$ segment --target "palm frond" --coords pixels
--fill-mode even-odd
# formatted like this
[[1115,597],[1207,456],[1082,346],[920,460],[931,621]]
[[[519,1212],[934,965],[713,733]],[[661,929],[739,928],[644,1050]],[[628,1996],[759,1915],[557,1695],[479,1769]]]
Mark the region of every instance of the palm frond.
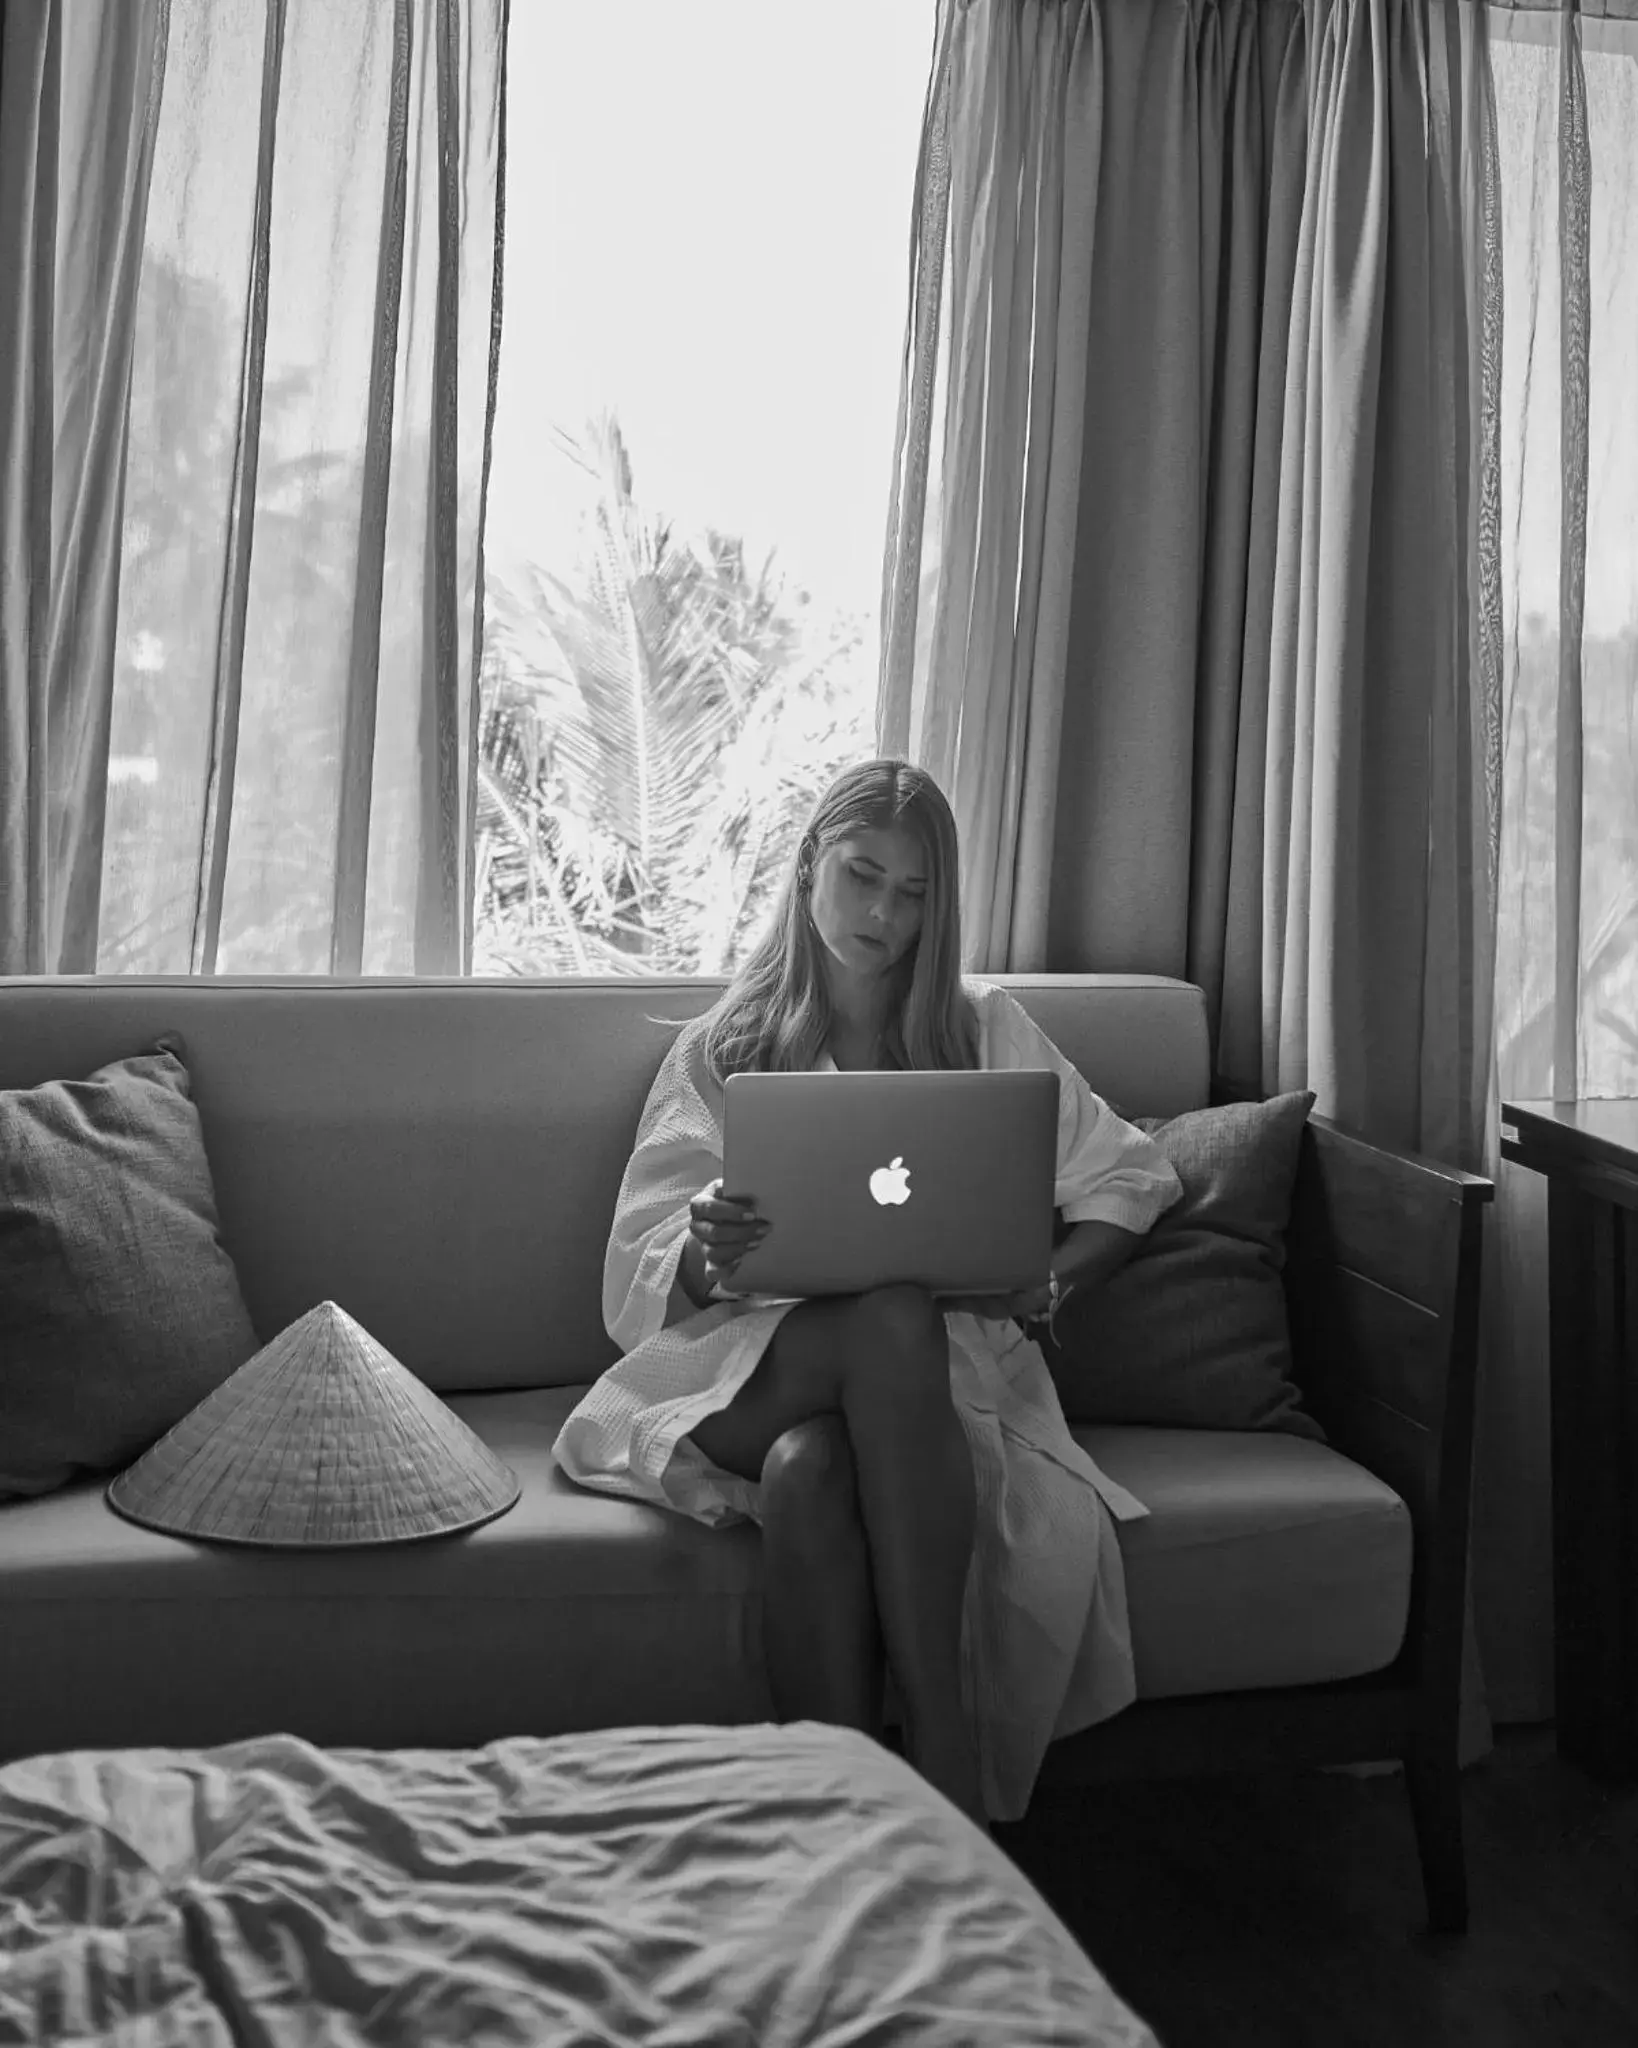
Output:
[[[534,887],[517,849],[526,845],[576,928],[591,972],[724,972],[766,916],[793,838],[823,785],[870,741],[857,709],[841,697],[835,680],[860,641],[852,629],[824,638],[798,617],[771,557],[752,570],[742,542],[710,529],[690,538],[636,503],[630,457],[616,420],[604,414],[577,439],[559,432],[558,448],[597,484],[580,561],[557,574],[535,563],[491,575],[481,731],[489,777],[479,823],[496,834],[488,898],[509,934],[495,945],[526,946],[517,929],[518,905]],[[561,940],[549,940],[543,957],[561,955]]]

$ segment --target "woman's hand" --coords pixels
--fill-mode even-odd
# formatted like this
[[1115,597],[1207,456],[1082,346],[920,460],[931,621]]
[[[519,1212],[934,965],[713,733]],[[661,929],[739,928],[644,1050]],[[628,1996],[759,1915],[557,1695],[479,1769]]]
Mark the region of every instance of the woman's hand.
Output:
[[1023,1322],[1046,1316],[1051,1305],[1051,1291],[1047,1285],[1035,1289],[1017,1292],[1009,1295],[968,1296],[945,1298],[940,1305],[947,1311],[969,1313],[986,1320],[1016,1320]]
[[729,1280],[745,1255],[763,1241],[771,1225],[756,1213],[754,1197],[724,1194],[720,1179],[701,1190],[690,1202],[690,1244],[697,1247],[705,1293]]

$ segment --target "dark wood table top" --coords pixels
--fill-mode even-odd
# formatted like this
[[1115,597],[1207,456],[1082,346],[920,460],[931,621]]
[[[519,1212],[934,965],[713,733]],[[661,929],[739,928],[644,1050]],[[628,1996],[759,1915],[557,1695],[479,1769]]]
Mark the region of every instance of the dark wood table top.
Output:
[[1502,1103],[1502,1156],[1538,1170],[1549,1171],[1555,1166],[1614,1168],[1618,1177],[1633,1176],[1638,1187],[1638,1098],[1595,1100],[1533,1100]]

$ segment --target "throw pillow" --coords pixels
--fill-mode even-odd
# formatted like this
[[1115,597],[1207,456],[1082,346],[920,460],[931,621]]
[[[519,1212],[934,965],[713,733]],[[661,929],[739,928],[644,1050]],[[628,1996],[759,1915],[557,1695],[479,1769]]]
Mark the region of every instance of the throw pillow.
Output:
[[1246,1430],[1275,1429],[1324,1441],[1321,1425],[1303,1409],[1292,1377],[1289,1328],[1282,1277],[1293,1186],[1313,1093],[1299,1090],[1263,1102],[1221,1105],[1166,1118],[1132,1119],[1158,1143],[1182,1181],[1183,1195],[1147,1234],[1126,1266],[1095,1292],[1070,1295],[1057,1316],[1057,1342],[1042,1345],[1067,1419],[1073,1422]]
[[220,1232],[213,1184],[188,1074],[174,1037],[149,1053],[103,1066],[85,1080],[52,1081],[27,1090],[0,1091],[0,1501],[49,1493],[82,1474],[122,1469],[257,1352],[257,1338]]

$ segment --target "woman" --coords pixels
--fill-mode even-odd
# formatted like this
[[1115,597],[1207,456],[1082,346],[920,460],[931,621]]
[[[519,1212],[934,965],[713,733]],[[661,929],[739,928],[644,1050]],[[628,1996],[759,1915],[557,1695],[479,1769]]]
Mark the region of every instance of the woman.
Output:
[[[1182,1188],[1153,1141],[1115,1116],[1005,990],[960,976],[958,853],[955,819],[933,779],[904,762],[879,759],[845,772],[820,801],[803,835],[769,930],[711,1012],[683,1028],[652,1085],[617,1205],[604,1268],[604,1321],[624,1354],[570,1414],[554,1446],[559,1465],[578,1483],[661,1503],[711,1525],[752,1517],[763,1529],[763,1649],[775,1713],[878,1730],[885,1661],[902,1707],[907,1759],[978,1823],[1022,1817],[1047,1742],[1116,1712],[1135,1696],[1119,1551],[1111,1521],[1147,1512],[1099,1471],[1068,1434],[1041,1351],[1021,1326],[1113,1273]],[[750,1191],[721,1188],[723,1081],[739,1069],[1046,1067],[1061,1075],[1056,1202],[1070,1229],[1053,1254],[1051,1284],[1027,1295],[941,1304],[911,1285],[804,1301],[721,1297],[720,1286],[767,1229]]]

